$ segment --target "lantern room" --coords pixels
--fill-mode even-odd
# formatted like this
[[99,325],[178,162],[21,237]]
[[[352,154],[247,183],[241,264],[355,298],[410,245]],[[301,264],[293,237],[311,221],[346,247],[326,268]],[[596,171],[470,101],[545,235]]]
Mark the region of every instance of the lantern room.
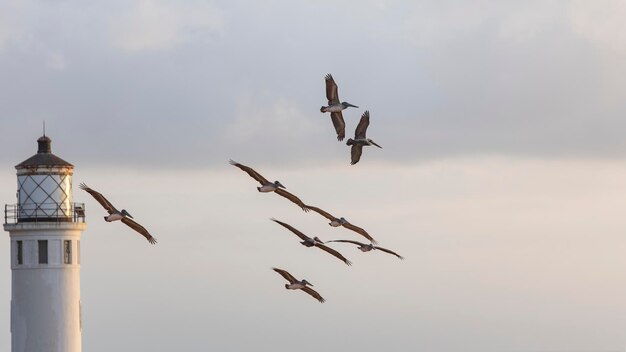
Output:
[[5,215],[5,222],[12,222],[16,223],[23,222],[76,222],[84,219],[84,209],[82,204],[72,204],[72,178],[74,166],[68,162],[53,154],[51,148],[51,139],[44,135],[38,139],[38,149],[36,154],[16,166],[18,186],[17,197],[18,203],[12,207],[8,205]]

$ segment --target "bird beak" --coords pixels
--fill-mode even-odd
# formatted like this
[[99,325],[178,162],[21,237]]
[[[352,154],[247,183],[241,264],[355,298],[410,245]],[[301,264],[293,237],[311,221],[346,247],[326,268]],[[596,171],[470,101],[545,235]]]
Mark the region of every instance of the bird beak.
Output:
[[132,219],[134,219],[132,215],[130,214],[125,210],[123,210],[123,214],[128,217]]
[[382,149],[382,147],[374,142],[375,141],[371,141],[372,144]]
[[354,104],[346,103],[347,106],[352,107],[358,108],[358,106],[352,105]]

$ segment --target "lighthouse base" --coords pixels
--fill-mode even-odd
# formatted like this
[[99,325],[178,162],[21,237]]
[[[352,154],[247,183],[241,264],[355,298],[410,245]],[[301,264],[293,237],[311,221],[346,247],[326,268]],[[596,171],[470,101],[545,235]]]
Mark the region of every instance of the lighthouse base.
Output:
[[11,310],[11,352],[81,352],[82,332],[80,291],[80,237],[87,224],[83,223],[30,223],[5,224],[4,229],[10,233],[12,281]]

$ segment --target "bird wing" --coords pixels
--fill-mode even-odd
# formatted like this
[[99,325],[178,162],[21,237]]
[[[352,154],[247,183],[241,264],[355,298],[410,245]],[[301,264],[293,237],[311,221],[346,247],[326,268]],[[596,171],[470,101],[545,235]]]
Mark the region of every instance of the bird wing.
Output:
[[336,84],[331,74],[327,74],[325,77],[326,89],[326,95],[328,100],[328,104],[331,105],[339,104],[340,102],[338,96],[338,89]]
[[366,138],[366,131],[369,125],[369,111],[365,111],[362,115],[358,124],[355,130],[355,139],[362,139]]
[[280,188],[273,191],[276,193],[288,199],[302,208],[305,212],[309,211],[308,207],[296,196],[285,190]]
[[381,247],[375,246],[373,247],[384,252],[394,255],[400,259],[402,260],[405,258],[392,251]]
[[157,240],[152,236],[150,234],[145,228],[133,220],[127,217],[125,217],[121,219],[121,221],[128,226],[142,235],[152,244],[156,244]]
[[86,184],[82,183],[79,185],[80,189],[84,190],[94,197],[93,198],[97,200],[109,213],[110,214],[116,211],[115,207],[100,193],[90,188],[89,188]]
[[316,243],[315,246],[327,252],[336,257],[345,263],[345,264],[349,265],[353,264],[350,261],[345,258],[345,257],[335,250],[322,244]]
[[359,144],[353,144],[351,148],[351,165],[358,163],[362,154],[362,152],[363,146]]
[[325,301],[325,299],[317,292],[311,288],[306,286],[301,289],[301,290],[307,293],[318,300],[320,303],[324,303]]
[[375,243],[377,242],[363,229],[350,223],[344,223],[342,226],[353,231],[358,233],[368,239],[370,242]]
[[245,172],[253,178],[263,185],[270,183],[269,181],[250,167],[244,165],[236,162],[231,159],[229,162],[230,164],[239,168]]
[[335,217],[321,209],[317,207],[307,205],[307,208],[316,212],[326,218],[332,221],[336,219]]
[[292,283],[299,281],[289,273],[287,271],[280,269],[276,268],[272,268],[274,271],[278,273],[291,283]]
[[281,225],[289,230],[295,234],[303,240],[311,240],[311,241],[313,240],[301,232],[290,225],[280,221],[273,218],[271,220]]
[[345,123],[341,112],[331,112],[331,118],[332,122],[337,134],[337,138],[340,142],[344,139],[345,135]]
[[351,243],[360,246],[368,246],[365,244],[357,241],[347,240],[329,240],[331,241],[326,241],[327,243],[330,242],[336,242]]

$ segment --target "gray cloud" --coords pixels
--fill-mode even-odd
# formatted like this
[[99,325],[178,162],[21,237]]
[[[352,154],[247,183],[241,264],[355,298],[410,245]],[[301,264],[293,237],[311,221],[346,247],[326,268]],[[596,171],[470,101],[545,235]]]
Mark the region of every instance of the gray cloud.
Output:
[[[364,108],[373,114],[369,134],[386,148],[382,153],[371,153],[371,159],[414,160],[471,154],[494,154],[551,157],[623,157],[625,149],[621,136],[624,108],[615,92],[624,88],[622,51],[610,40],[611,25],[599,26],[603,19],[593,11],[585,12],[586,3],[540,2],[487,2],[478,8],[454,1],[436,3],[371,2],[355,13],[350,2],[296,4],[278,1],[269,4],[187,3],[144,1],[136,3],[114,2],[102,7],[32,2],[12,10],[18,18],[4,25],[0,49],[1,99],[0,112],[5,130],[19,131],[2,140],[2,148],[27,143],[36,136],[44,118],[55,142],[67,144],[77,160],[122,164],[190,166],[202,161],[211,164],[233,155],[253,156],[259,144],[278,152],[283,162],[315,160],[320,154],[335,161],[347,160],[348,147],[334,146],[328,119],[317,112],[324,102],[323,74],[331,71],[340,85],[340,97],[362,107],[345,113],[350,135]],[[255,100],[262,116],[272,112],[271,107],[287,104],[300,114],[292,120],[267,119],[265,129],[252,132],[241,115],[241,101]],[[286,131],[290,123],[306,117],[310,131]],[[224,138],[238,128],[248,132],[248,140]],[[2,162],[15,162],[3,155]],[[626,47],[621,39],[617,46]]]

